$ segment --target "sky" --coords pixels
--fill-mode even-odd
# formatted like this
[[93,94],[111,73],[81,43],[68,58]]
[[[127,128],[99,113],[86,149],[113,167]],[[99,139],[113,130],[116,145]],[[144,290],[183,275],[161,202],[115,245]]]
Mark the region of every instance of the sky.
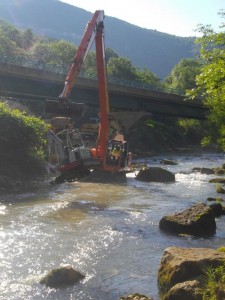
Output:
[[203,24],[205,25],[210,24],[216,31],[220,31],[219,26],[225,20],[218,16],[218,12],[222,9],[225,9],[225,0],[136,0],[59,0],[61,1],[77,7],[82,8],[93,13],[97,10],[104,10],[106,16],[112,16],[143,28],[151,29],[166,33],[184,37],[191,36],[198,36],[200,35],[196,30],[198,24]]

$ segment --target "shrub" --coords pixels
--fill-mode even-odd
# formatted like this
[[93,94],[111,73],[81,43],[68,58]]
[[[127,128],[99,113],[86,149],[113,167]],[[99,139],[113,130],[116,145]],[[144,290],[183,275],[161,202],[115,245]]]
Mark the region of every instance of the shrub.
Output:
[[0,103],[0,152],[1,174],[15,176],[20,173],[25,176],[29,176],[32,174],[36,174],[40,172],[42,168],[47,146],[46,135],[48,127],[45,122],[36,117],[27,115],[26,113],[16,109],[10,109],[5,103]]

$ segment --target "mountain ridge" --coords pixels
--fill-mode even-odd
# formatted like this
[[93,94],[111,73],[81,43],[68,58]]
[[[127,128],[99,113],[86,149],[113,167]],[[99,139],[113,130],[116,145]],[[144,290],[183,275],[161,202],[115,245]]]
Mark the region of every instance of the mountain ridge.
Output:
[[[105,41],[106,47],[113,49],[119,56],[130,59],[133,65],[142,69],[147,68],[159,77],[163,78],[167,76],[175,65],[183,58],[191,58],[195,57],[195,52],[194,37],[180,37],[150,29],[142,28],[114,17],[105,16]],[[22,0],[18,1],[10,0],[0,0],[0,19],[3,19],[22,29],[31,29],[35,34],[44,35],[58,39],[63,39],[73,43],[79,45],[85,28],[87,23],[91,18],[93,14],[85,10],[69,4],[64,3],[58,0]]]

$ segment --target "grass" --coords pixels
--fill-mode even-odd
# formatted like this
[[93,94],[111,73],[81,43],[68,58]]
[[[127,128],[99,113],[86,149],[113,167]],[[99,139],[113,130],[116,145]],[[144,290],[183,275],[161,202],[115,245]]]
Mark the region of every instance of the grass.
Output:
[[215,268],[211,267],[206,268],[205,273],[205,283],[204,283],[202,291],[203,291],[203,296],[202,300],[224,300],[225,298],[225,264],[222,265]]

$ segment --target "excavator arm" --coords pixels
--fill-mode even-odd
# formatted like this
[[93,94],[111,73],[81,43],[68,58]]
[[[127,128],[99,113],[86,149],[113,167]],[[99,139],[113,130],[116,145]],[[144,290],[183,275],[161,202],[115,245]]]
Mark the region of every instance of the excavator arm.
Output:
[[86,27],[83,35],[82,40],[77,50],[70,68],[66,78],[64,88],[62,94],[58,97],[60,98],[62,102],[64,102],[68,101],[68,98],[71,92],[71,90],[80,71],[86,57],[92,45],[96,35],[97,29],[104,19],[104,11],[98,10],[94,13],[94,14],[92,18],[88,23]]

